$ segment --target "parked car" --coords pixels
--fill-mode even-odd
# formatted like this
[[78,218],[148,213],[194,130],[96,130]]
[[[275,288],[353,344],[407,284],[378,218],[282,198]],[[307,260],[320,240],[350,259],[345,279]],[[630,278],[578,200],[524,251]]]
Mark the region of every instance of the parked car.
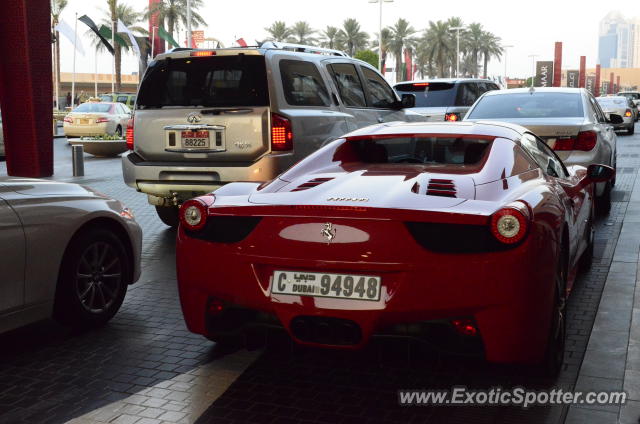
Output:
[[[588,266],[593,254],[594,215],[592,183],[610,180],[615,170],[604,165],[566,166],[543,141],[523,127],[502,123],[464,123],[388,124],[369,127],[349,134],[309,156],[268,184],[235,183],[182,204],[177,244],[177,275],[182,310],[189,330],[223,343],[258,326],[283,327],[297,343],[321,347],[355,349],[365,346],[374,335],[417,338],[449,350],[480,355],[493,362],[540,363],[552,374],[559,370],[563,360],[565,333],[565,297],[571,290],[579,263]],[[211,266],[212,258],[225,266]]]
[[[604,164],[616,168],[616,144],[617,138],[612,126],[622,122],[622,117],[616,114],[605,115],[595,98],[586,89],[570,88],[527,88],[496,91],[489,92],[479,99],[469,111],[464,120],[477,121],[502,121],[522,125],[544,140],[555,152],[567,166],[574,165],[587,166],[594,163]],[[600,210],[604,212],[609,210],[611,203],[610,195],[612,187],[616,182],[613,180],[597,184],[596,191]]]
[[606,115],[613,113],[622,116],[624,122],[613,125],[615,130],[626,130],[629,135],[634,134],[635,128],[636,117],[638,113],[636,108],[632,101],[628,98],[623,96],[609,96],[605,97],[601,97],[595,98]]
[[136,93],[105,93],[107,94],[102,94],[98,96],[102,102],[117,102],[121,103],[125,105],[129,108],[134,108],[135,103],[136,99]]
[[131,117],[131,110],[126,106],[120,103],[96,102],[85,102],[74,109],[64,118],[63,127],[64,132],[67,137],[110,135],[114,135],[123,136],[124,132]]
[[637,121],[640,117],[640,92],[634,91],[623,91],[625,92],[621,92],[617,93],[617,96],[624,96],[632,100],[637,109],[638,113],[636,116]]
[[420,80],[404,82],[394,85],[395,90],[401,95],[406,94],[414,94],[416,98],[415,106],[413,110],[427,117],[429,121],[459,121],[464,117],[469,109],[480,96],[488,91],[499,90],[499,86],[490,80],[482,79],[460,78],[458,79],[442,79]]
[[0,274],[0,333],[52,316],[66,324],[80,327],[101,325],[114,316],[123,301],[128,285],[138,280],[140,273],[141,231],[130,210],[118,201],[79,185],[34,179],[0,177]]
[[338,51],[312,47],[268,42],[257,48],[235,48],[211,50],[178,49],[159,55],[150,64],[141,83],[134,116],[128,134],[128,141],[134,151],[122,158],[124,179],[129,186],[148,194],[149,203],[156,206],[157,214],[166,225],[178,225],[178,205],[189,198],[212,191],[232,181],[269,181],[293,164],[348,131],[381,122],[423,120],[422,116],[406,109],[414,105],[415,95],[405,95],[401,100],[381,75],[369,64],[349,57]]

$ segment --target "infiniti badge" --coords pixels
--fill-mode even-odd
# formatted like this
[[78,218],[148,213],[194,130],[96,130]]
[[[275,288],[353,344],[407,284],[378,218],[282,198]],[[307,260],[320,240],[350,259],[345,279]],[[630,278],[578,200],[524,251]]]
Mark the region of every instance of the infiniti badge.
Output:
[[197,113],[193,112],[188,115],[187,116],[187,121],[192,124],[195,124],[200,122],[201,120],[201,118]]

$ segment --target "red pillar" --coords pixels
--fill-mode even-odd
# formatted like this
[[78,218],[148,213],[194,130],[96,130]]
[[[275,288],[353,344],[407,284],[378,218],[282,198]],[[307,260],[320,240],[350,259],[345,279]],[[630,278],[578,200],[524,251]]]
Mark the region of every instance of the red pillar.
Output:
[[608,87],[607,94],[613,94],[614,77],[614,73],[612,71],[610,74],[610,78]]
[[0,16],[0,50],[3,56],[0,62],[0,96],[8,174],[12,176],[37,177],[51,176],[53,172],[53,148],[52,125],[53,96],[52,89],[52,68],[50,24],[50,0],[13,0],[2,3]]
[[553,83],[553,87],[561,87],[562,71],[562,42],[556,42],[555,45],[554,69]]
[[581,56],[580,58],[579,79],[579,88],[585,88],[586,84],[586,56]]
[[601,65],[597,64],[599,65],[596,65],[596,70],[595,81],[594,94],[595,98],[600,96],[601,76]]
[[618,93],[616,92],[620,91],[620,77],[619,74],[616,78],[616,84],[615,88],[614,93]]
[[[155,40],[153,40],[154,50],[152,58],[159,54],[165,52],[165,43],[163,39],[159,37],[158,33],[158,29],[162,22],[160,22],[158,13],[152,13],[149,18],[149,31],[150,41],[155,33]],[[154,6],[155,7],[162,2],[159,0],[149,0],[149,10],[154,10]],[[165,30],[168,28],[164,28]]]

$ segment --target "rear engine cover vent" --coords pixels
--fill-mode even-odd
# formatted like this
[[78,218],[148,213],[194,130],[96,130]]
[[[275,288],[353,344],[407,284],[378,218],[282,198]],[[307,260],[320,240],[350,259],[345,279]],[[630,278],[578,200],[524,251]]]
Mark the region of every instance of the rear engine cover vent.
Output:
[[456,187],[453,180],[447,179],[430,179],[428,185],[426,193],[428,195],[447,197],[457,197]]
[[307,182],[302,184],[291,191],[300,191],[312,188],[324,183],[333,179],[332,177],[327,177],[329,178],[315,178]]

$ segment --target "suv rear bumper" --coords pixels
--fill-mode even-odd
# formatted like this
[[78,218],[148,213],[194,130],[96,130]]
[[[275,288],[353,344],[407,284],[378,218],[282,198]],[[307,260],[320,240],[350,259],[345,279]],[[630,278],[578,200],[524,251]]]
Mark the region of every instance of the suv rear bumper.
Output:
[[293,163],[293,153],[269,154],[264,156],[256,162],[210,163],[158,162],[146,161],[134,152],[130,152],[122,156],[122,164],[124,181],[129,186],[152,196],[163,198],[173,198],[175,193],[180,201],[213,191],[229,182],[242,181],[261,182],[273,179]]

